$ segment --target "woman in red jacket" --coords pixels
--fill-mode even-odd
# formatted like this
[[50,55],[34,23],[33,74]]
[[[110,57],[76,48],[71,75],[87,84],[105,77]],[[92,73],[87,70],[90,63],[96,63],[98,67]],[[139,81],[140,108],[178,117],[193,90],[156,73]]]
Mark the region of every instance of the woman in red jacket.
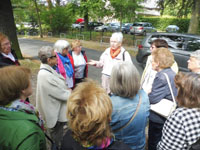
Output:
[[69,51],[69,54],[72,56],[74,64],[75,81],[75,85],[83,81],[83,79],[87,77],[88,76],[88,72],[87,57],[85,53],[86,52],[82,50],[82,46],[80,40],[77,40],[73,41],[71,45],[72,49],[72,51]]

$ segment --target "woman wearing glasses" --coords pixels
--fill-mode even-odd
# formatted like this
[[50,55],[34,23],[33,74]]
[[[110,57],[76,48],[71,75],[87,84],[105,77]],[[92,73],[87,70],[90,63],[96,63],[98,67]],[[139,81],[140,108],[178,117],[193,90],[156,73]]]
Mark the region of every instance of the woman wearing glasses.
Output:
[[53,68],[57,63],[57,60],[56,55],[53,48],[49,46],[45,46],[40,49],[38,54],[41,61],[40,71],[39,71],[37,79],[36,101],[36,106],[39,111],[40,111],[43,118],[46,122],[46,125],[50,134],[52,138],[56,143],[58,145],[62,138],[63,131],[63,127],[64,127],[67,121],[65,114],[66,110],[66,103],[71,92],[71,89],[68,88],[65,82],[65,81],[64,77],[56,72]]
[[10,42],[8,37],[2,33],[0,33],[0,67],[2,67],[12,65],[20,65],[20,63],[19,63],[16,55],[14,50],[11,49],[11,42]]
[[81,82],[82,82],[83,79],[87,77],[88,73],[88,65],[86,64],[87,62],[87,57],[85,53],[86,52],[82,50],[82,48],[80,40],[76,40],[74,41],[73,41],[71,45],[72,49],[72,51],[69,51],[69,54],[72,56],[74,64],[75,81],[75,85]]

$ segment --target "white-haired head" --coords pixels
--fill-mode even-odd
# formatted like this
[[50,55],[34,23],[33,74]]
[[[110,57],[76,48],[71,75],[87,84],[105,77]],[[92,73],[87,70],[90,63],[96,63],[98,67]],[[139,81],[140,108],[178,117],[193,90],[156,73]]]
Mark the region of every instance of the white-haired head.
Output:
[[69,49],[70,45],[68,41],[64,40],[57,40],[54,45],[54,51],[58,53],[62,54],[63,50],[65,49]]
[[123,39],[123,34],[120,32],[116,32],[114,33],[113,33],[110,39],[111,40],[112,39],[116,39],[118,43],[122,43]]

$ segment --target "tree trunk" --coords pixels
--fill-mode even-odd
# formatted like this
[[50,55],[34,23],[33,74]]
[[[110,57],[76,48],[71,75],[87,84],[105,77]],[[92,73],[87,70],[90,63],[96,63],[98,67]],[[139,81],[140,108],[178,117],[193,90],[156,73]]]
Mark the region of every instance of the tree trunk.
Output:
[[19,45],[16,32],[16,27],[14,21],[13,12],[11,2],[10,0],[0,0],[0,32],[1,32],[8,36],[10,40],[12,43],[12,47],[15,51],[17,55],[17,56],[20,60],[22,57],[22,56]]
[[40,37],[43,38],[43,34],[41,24],[40,18],[39,11],[36,0],[34,0],[36,10],[37,14],[38,21],[39,25],[40,33]]
[[198,32],[199,26],[200,12],[200,0],[194,0],[194,3],[192,11],[192,15],[190,21],[188,32],[189,33],[193,34],[197,34]]

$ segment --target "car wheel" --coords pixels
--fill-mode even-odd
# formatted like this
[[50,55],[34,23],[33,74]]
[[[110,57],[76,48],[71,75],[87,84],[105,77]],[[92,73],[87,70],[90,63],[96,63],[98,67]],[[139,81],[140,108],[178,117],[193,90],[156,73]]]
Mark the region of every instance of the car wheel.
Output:
[[106,32],[107,30],[108,29],[103,29],[103,32]]

